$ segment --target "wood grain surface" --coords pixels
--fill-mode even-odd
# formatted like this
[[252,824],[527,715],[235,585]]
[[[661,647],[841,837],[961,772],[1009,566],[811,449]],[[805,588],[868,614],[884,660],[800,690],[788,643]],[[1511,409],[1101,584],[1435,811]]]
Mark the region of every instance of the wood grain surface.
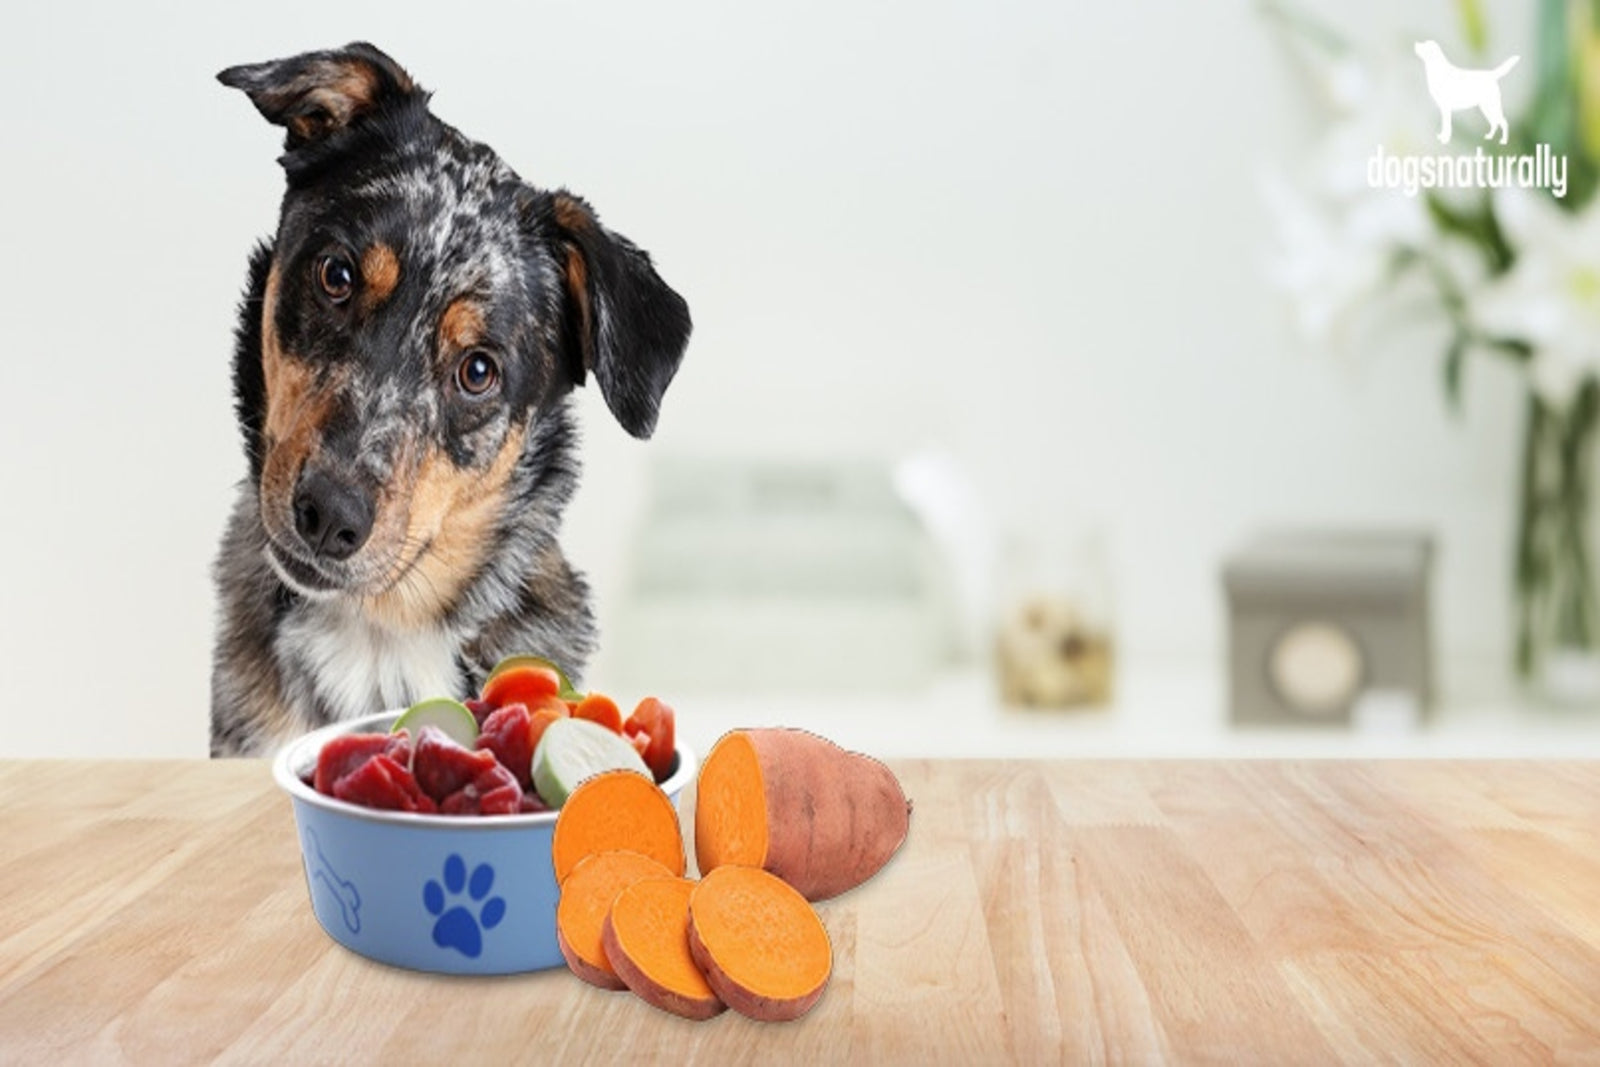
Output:
[[902,854],[866,886],[819,907],[835,944],[835,975],[819,1006],[797,1023],[760,1025],[729,1013],[698,1025],[659,1013],[628,995],[599,992],[562,971],[503,978],[443,978],[388,968],[350,954],[321,933],[311,913],[288,803],[261,762],[0,762],[0,1063],[624,1062],[775,1063],[1600,1063],[1600,763],[894,762],[916,810]]

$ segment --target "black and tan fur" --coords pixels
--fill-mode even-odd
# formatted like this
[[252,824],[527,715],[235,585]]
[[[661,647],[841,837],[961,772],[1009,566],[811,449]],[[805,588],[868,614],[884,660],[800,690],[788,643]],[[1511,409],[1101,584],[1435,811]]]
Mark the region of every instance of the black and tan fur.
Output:
[[691,324],[685,302],[658,277],[645,253],[602,226],[581,198],[527,185],[487,147],[469,140],[429,113],[427,96],[393,60],[368,44],[225,70],[218,79],[245,92],[264,117],[286,129],[286,189],[276,235],[253,254],[234,356],[235,402],[249,465],[215,565],[221,608],[212,674],[212,755],[256,755],[309,728],[442,694],[467,695],[502,655],[533,650],[579,673],[596,641],[586,586],[557,545],[558,520],[578,477],[567,394],[592,372],[613,414],[631,435],[648,438],[687,342]]

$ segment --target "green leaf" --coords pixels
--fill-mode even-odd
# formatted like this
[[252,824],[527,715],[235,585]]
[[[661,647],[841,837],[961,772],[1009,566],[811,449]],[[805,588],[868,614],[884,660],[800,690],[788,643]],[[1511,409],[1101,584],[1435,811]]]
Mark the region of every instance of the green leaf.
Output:
[[1457,0],[1457,8],[1465,40],[1474,53],[1483,54],[1487,44],[1487,28],[1482,7],[1478,0]]
[[1462,407],[1462,382],[1468,347],[1468,335],[1464,332],[1458,331],[1453,338],[1446,352],[1443,367],[1444,382],[1446,397],[1453,413],[1459,415]]
[[1600,14],[1596,14],[1600,3],[1592,1],[1576,10],[1571,33],[1574,69],[1573,80],[1576,99],[1576,138],[1583,150],[1582,160],[1592,166],[1600,156]]
[[1531,135],[1536,141],[1549,144],[1556,154],[1569,154],[1574,145],[1577,123],[1571,44],[1568,38],[1568,9],[1566,0],[1540,0],[1537,28],[1538,70],[1539,75],[1531,124]]
[[1483,254],[1491,275],[1499,275],[1509,269],[1516,255],[1504,235],[1487,197],[1480,198],[1468,206],[1457,208],[1435,195],[1429,194],[1424,201],[1432,222],[1446,235],[1459,237],[1477,246]]

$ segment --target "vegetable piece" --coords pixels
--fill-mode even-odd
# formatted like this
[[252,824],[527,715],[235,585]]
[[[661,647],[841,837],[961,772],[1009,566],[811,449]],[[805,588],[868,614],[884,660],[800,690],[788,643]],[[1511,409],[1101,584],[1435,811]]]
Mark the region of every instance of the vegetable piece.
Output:
[[486,681],[481,694],[482,701],[496,707],[503,707],[512,703],[522,703],[531,707],[543,697],[557,697],[561,687],[560,678],[557,672],[548,668],[536,666],[524,666],[513,668],[493,676]]
[[552,722],[569,717],[564,714],[558,713],[548,708],[541,708],[532,713],[530,720],[530,757],[529,772],[531,777],[531,752],[536,751],[544,732]]
[[651,781],[648,769],[636,751],[616,734],[595,723],[581,719],[563,718],[550,723],[544,730],[532,757],[532,779],[536,790],[544,801],[553,807],[560,808],[575,788],[585,780],[604,771],[626,770]]
[[[655,697],[646,697],[637,706],[623,727],[623,733],[634,740],[645,762],[658,782],[664,781],[674,771],[675,757],[675,714],[672,708]],[[648,740],[641,746],[638,740],[641,734]]]
[[667,795],[646,777],[634,771],[617,770],[596,775],[579,785],[560,810],[553,834],[551,852],[557,883],[562,883],[578,862],[590,854],[619,849],[634,851],[659,861],[675,876],[683,875],[686,863],[677,813]]
[[535,714],[546,710],[556,717],[561,718],[571,717],[571,708],[568,703],[556,696],[546,696],[535,699],[526,705],[530,713]]
[[804,1015],[820,998],[831,974],[831,945],[826,929],[814,909],[792,886],[768,872],[752,867],[720,866],[697,884],[690,898],[688,935],[691,956],[718,997],[737,1012],[759,1021],[788,1021]]
[[671,878],[671,872],[656,860],[638,853],[624,850],[610,850],[588,856],[576,864],[562,885],[556,917],[559,948],[570,969],[582,980],[603,989],[621,990],[627,987],[609,962],[602,944],[602,931],[613,901],[624,888],[643,878]]
[[764,868],[788,882],[808,900],[822,900],[852,889],[880,870],[907,837],[910,806],[891,770],[875,759],[841,749],[832,742],[804,731],[791,729],[751,729],[728,732],[715,744],[700,771],[695,806],[695,841],[698,864],[703,876],[727,864]]
[[571,711],[572,717],[594,722],[619,735],[623,733],[623,721],[620,710],[615,702],[609,697],[599,693],[590,693],[574,706]]
[[711,1018],[726,1008],[691,955],[688,937],[688,906],[697,884],[684,878],[642,878],[618,892],[603,925],[602,942],[612,968],[630,990],[655,1008],[697,1021]]
[[477,720],[462,702],[447,698],[432,698],[413,705],[397,719],[391,728],[391,732],[397,733],[403,730],[409,730],[417,736],[426,725],[438,727],[462,746],[470,748],[475,744],[479,731]]
[[507,657],[498,662],[486,678],[486,682],[507,671],[523,667],[540,667],[553,671],[557,676],[559,683],[558,695],[563,699],[579,700],[582,694],[578,693],[561,667],[553,661],[543,657],[527,654],[519,654]]

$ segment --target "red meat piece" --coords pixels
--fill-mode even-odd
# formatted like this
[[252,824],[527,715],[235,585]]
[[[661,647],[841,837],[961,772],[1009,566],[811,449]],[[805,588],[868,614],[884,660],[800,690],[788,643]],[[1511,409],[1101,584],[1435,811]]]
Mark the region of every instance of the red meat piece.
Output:
[[418,735],[412,767],[418,783],[424,793],[440,803],[497,765],[494,752],[463,747],[437,727],[424,726]]
[[551,810],[533,790],[524,790],[519,811],[523,813],[535,813],[546,812]]
[[335,784],[373,757],[384,752],[388,746],[390,738],[388,734],[354,734],[335,738],[325,743],[319,754],[313,784],[317,792],[333,796]]
[[340,799],[378,809],[431,813],[438,811],[435,802],[422,792],[411,772],[387,755],[379,754],[370,757],[355,770],[337,780],[333,788],[333,795]]
[[534,745],[532,733],[532,717],[525,705],[514,702],[491,713],[484,722],[477,743],[477,748],[492,752],[501,765],[511,771],[524,792],[532,788],[531,767]]
[[492,759],[492,754],[486,752],[482,754],[490,757],[490,767],[441,802],[440,811],[445,814],[515,814],[521,812],[524,794],[511,772]]
[[380,754],[387,755],[403,768],[410,768],[412,759],[412,750],[408,731],[402,730],[393,734],[372,733],[348,735],[334,738],[321,748],[312,784],[313,788],[326,795],[334,795],[334,787],[338,781],[352,773],[371,758]]
[[409,771],[412,770],[414,754],[413,744],[408,731],[404,729],[390,735],[390,742],[384,754]]
[[469,698],[464,701],[464,705],[473,715],[481,730],[488,716],[496,709],[494,705],[476,698]]

